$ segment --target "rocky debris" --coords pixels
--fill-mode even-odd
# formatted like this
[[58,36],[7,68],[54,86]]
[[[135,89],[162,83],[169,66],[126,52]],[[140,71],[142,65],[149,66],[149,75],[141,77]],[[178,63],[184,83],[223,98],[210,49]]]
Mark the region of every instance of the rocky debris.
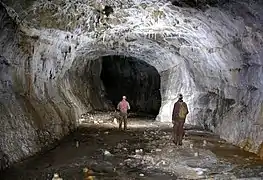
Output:
[[116,123],[117,120],[120,119],[119,113],[115,111],[102,112],[100,111],[95,111],[91,112],[88,112],[84,114],[82,114],[80,120],[81,124],[90,123],[98,124],[107,123],[112,123],[112,122]]
[[[206,132],[202,133],[197,130],[198,133],[187,132],[188,136],[183,142],[183,146],[175,146],[171,140],[171,129],[166,127],[150,127],[139,129],[135,129],[125,132],[110,128],[102,128],[106,124],[101,124],[95,127],[91,124],[82,128],[71,137],[69,141],[69,147],[65,144],[61,144],[62,148],[55,149],[47,155],[50,158],[41,157],[36,161],[28,162],[31,166],[25,165],[23,170],[16,172],[21,180],[26,180],[30,177],[35,177],[41,174],[38,178],[40,180],[45,180],[57,171],[64,179],[82,179],[84,177],[96,179],[102,178],[106,180],[117,179],[115,180],[146,178],[155,180],[164,179],[172,179],[176,178],[183,179],[207,179],[211,178],[226,179],[236,179],[236,177],[256,177],[260,176],[263,165],[259,166],[244,167],[244,164],[253,161],[253,157],[247,158],[243,158],[239,165],[243,167],[243,171],[237,171],[238,166],[234,163],[230,161],[239,158],[239,156],[229,156],[229,152],[235,152],[237,155],[240,150],[235,147],[231,147],[226,153],[227,157],[218,156],[213,150],[213,148],[220,149],[228,147],[228,145],[218,143],[218,139],[211,140],[212,136],[206,139]],[[82,145],[78,148],[72,145],[72,140],[77,139]],[[3,180],[11,180],[4,176]],[[18,174],[25,171],[25,174]],[[43,161],[48,161],[43,165]],[[203,146],[206,140],[207,144]],[[27,169],[33,166],[31,170]]]
[[[105,125],[114,126],[118,125],[119,119],[121,118],[118,111],[107,111],[103,112],[99,111],[93,112],[83,114],[79,120],[79,126],[86,125]],[[139,126],[147,128],[148,126],[155,127],[153,126],[158,127],[163,126],[167,127],[170,125],[167,123],[159,122],[155,122],[151,119],[147,119],[145,116],[144,118],[139,120],[137,118],[133,118],[141,115],[136,113],[128,113],[128,128],[135,128]],[[193,126],[189,125],[186,127],[190,128]],[[141,123],[136,123],[136,121],[140,122]],[[107,133],[109,132],[104,132]]]
[[83,168],[84,176],[84,180],[94,180],[95,176],[93,176],[94,174],[95,173],[91,170],[87,168]]
[[199,155],[198,151],[197,153],[196,151],[194,154],[195,157],[198,157]]
[[135,152],[136,155],[143,154],[143,149],[136,149]]
[[114,118],[113,122],[116,126],[118,123],[118,122],[117,118]]
[[105,156],[112,156],[112,155],[109,151],[105,150],[104,153]]
[[144,177],[144,174],[142,173],[140,173],[139,176]]
[[[191,179],[196,178],[200,178],[204,174],[208,172],[211,167],[215,167],[218,161],[215,155],[211,151],[200,149],[190,150],[192,149],[187,148],[188,142],[184,141],[184,147],[180,148],[176,148],[171,144],[167,144],[166,146],[162,146],[162,148],[157,148],[156,150],[149,153],[141,154],[137,153],[124,161],[124,162],[128,167],[132,168],[144,166],[144,170],[147,171],[151,170],[153,171],[157,169],[174,174],[182,178],[189,178]],[[198,157],[196,157],[197,152],[194,151],[198,151]],[[153,144],[151,148],[156,147]]]
[[207,141],[205,140],[203,140],[203,146],[205,147],[207,145]]

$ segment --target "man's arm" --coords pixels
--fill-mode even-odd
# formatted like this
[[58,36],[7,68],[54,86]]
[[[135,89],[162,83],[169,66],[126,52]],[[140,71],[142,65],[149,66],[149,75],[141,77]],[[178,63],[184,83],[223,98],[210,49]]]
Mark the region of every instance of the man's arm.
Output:
[[127,104],[127,109],[130,110],[130,105],[128,101]]

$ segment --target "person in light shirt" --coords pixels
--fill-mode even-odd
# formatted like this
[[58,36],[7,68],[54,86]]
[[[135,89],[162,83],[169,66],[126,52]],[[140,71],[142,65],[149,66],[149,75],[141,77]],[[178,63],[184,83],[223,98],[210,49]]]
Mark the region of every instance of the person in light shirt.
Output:
[[126,96],[123,96],[122,101],[119,102],[117,106],[117,110],[121,111],[120,112],[119,128],[121,131],[122,126],[122,122],[124,122],[124,130],[127,130],[127,120],[128,110],[130,110],[130,106],[128,101],[126,100]]

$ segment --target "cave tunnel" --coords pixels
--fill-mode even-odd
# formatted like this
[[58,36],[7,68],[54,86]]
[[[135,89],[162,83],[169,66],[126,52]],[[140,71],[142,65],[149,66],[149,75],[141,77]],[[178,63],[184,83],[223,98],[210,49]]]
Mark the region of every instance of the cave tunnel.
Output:
[[161,105],[160,82],[160,76],[158,72],[155,68],[144,61],[132,57],[118,56],[103,56],[102,59],[102,65],[100,77],[103,83],[105,90],[105,95],[107,99],[111,101],[112,105],[116,107],[118,103],[121,99],[123,95],[125,95],[131,107],[130,113],[131,112],[137,115],[143,116],[148,115],[157,116]]
[[[1,180],[51,179],[51,175],[56,172],[64,179],[84,179],[81,170],[89,168],[106,177],[113,175],[115,179],[145,178],[168,179],[201,179],[205,177],[223,179],[262,179],[263,159],[263,32],[262,20],[263,16],[263,0],[257,0],[195,0],[133,1],[109,0],[100,2],[79,0],[64,1],[19,0],[1,0],[0,5],[0,124],[0,170],[8,170],[6,178],[0,173]],[[178,98],[178,93],[182,93],[190,111],[185,122],[186,137],[182,147],[176,148],[172,141],[172,115],[174,104]],[[139,118],[128,118],[128,131],[120,131],[114,111],[124,94],[131,105],[130,117],[134,115]],[[114,9],[109,17],[101,16],[101,10],[106,3]],[[24,164],[19,162],[37,154],[41,155]],[[157,116],[155,122],[150,121],[149,115]],[[52,150],[46,154],[42,154],[47,150]]]

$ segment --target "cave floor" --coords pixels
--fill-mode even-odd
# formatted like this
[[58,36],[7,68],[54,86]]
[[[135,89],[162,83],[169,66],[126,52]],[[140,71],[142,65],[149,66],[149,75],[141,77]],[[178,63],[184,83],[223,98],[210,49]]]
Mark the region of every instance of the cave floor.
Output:
[[[46,153],[29,159],[12,167],[2,175],[1,180],[29,180],[33,179],[42,180],[52,179],[54,173],[56,172],[65,180],[80,180],[84,179],[83,168],[87,167],[96,173],[95,179],[101,179],[105,180],[112,179],[132,180],[133,179],[151,180],[188,179],[239,179],[246,178],[263,179],[263,162],[258,159],[254,154],[243,151],[238,148],[228,144],[211,133],[202,131],[190,126],[186,126],[186,136],[183,142],[183,146],[178,147],[171,143],[171,126],[167,124],[158,123],[148,120],[130,119],[129,128],[126,132],[117,130],[117,124],[111,123],[85,123],[74,133],[66,137],[53,149]],[[207,141],[206,146],[203,146],[203,140]],[[193,144],[193,148],[190,148],[190,144]],[[143,152],[138,152],[141,148]]]

